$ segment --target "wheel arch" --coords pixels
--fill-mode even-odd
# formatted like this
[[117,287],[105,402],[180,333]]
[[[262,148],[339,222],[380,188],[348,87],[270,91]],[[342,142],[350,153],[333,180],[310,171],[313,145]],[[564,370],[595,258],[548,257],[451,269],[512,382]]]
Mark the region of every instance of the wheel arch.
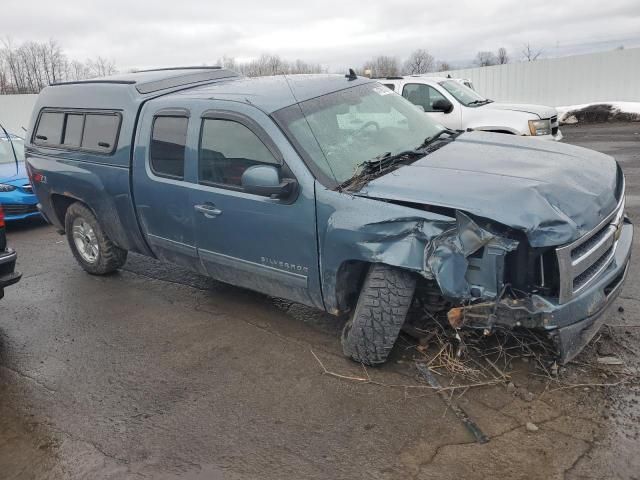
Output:
[[65,233],[65,219],[67,210],[73,203],[80,203],[90,210],[95,215],[95,211],[85,202],[73,196],[67,194],[51,193],[51,204],[56,217],[55,219],[60,228],[61,232]]
[[354,307],[356,303],[367,272],[373,263],[361,260],[345,260],[340,265],[336,272],[335,285],[332,292],[335,311],[331,313],[341,313],[349,311]]

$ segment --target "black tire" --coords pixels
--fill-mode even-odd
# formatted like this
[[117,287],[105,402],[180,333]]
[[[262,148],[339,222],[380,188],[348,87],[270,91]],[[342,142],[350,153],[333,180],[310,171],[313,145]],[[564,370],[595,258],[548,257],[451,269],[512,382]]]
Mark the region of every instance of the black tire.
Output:
[[342,344],[344,354],[356,361],[370,366],[379,365],[386,361],[396,341],[411,305],[416,285],[416,276],[410,272],[382,264],[372,264],[364,281],[354,313],[352,317],[345,326],[342,333]]
[[[67,239],[72,252],[75,258],[85,271],[93,275],[104,275],[112,273],[125,264],[127,257],[127,251],[117,246],[106,236],[93,213],[87,207],[81,203],[77,202],[69,206],[66,212],[65,219],[65,227]],[[78,219],[82,219],[91,227],[97,240],[98,250],[97,258],[92,262],[87,261],[78,250],[73,237],[73,228],[74,222]]]

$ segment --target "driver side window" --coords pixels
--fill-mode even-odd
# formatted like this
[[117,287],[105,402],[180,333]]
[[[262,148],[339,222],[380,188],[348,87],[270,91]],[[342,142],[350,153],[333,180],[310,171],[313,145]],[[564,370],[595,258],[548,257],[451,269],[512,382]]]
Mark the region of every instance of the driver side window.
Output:
[[264,164],[279,165],[278,161],[260,139],[248,128],[244,125],[235,121],[218,119],[204,119],[203,121],[199,154],[199,183],[204,184],[221,185],[235,187],[241,187],[241,178],[245,170],[251,166]]
[[406,84],[403,89],[402,96],[412,103],[423,107],[425,112],[434,112],[433,103],[438,100],[447,100],[441,93],[431,86],[423,84]]

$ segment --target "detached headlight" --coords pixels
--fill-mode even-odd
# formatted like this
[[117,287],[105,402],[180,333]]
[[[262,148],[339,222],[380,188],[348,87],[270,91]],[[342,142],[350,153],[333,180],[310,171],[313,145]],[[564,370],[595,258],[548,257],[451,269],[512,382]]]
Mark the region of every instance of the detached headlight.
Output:
[[533,136],[550,135],[551,133],[551,124],[549,119],[544,120],[531,120],[528,122],[531,135]]
[[0,193],[6,192],[10,192],[15,190],[16,188],[15,186],[6,184],[0,184]]

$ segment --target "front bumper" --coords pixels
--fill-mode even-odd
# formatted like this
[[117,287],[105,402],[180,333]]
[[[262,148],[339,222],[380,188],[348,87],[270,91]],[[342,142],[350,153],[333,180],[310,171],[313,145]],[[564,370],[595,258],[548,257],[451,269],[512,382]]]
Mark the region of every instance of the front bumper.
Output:
[[[0,205],[4,206],[5,220],[10,222],[35,217],[39,217],[40,213],[37,208],[37,198],[35,194],[15,184],[16,189],[10,192],[4,192],[0,193]],[[18,183],[26,183],[26,180]]]
[[557,133],[554,135],[548,135],[532,136],[532,138],[541,139],[541,140],[558,141],[562,140],[564,138],[562,133],[560,129],[558,129]]
[[558,307],[553,313],[553,324],[548,327],[549,333],[559,351],[561,363],[566,363],[576,356],[589,341],[593,338],[607,318],[606,314],[609,306],[613,303],[620,293],[628,271],[631,253],[633,236],[633,225],[627,222],[623,225],[613,261],[592,286],[569,302]]
[[0,298],[4,297],[4,288],[14,284],[20,280],[21,276],[20,272],[15,272],[15,266],[17,258],[16,252],[8,248],[6,251],[0,253]]
[[607,268],[598,275],[588,287],[565,303],[559,303],[558,298],[551,298],[534,295],[523,299],[505,298],[498,303],[490,302],[455,308],[449,311],[449,321],[454,327],[463,326],[474,328],[492,329],[495,325],[512,329],[520,327],[546,331],[557,347],[560,362],[565,363],[573,359],[593,337],[607,318],[607,310],[620,293],[629,267],[633,237],[633,225],[625,218],[615,251],[613,259]]

